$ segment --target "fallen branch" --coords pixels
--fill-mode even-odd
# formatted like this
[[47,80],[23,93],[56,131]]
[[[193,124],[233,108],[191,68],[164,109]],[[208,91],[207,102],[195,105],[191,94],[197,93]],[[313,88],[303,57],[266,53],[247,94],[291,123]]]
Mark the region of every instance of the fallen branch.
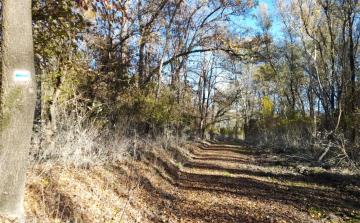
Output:
[[312,160],[299,156],[297,156],[285,155],[285,156],[293,158],[299,158],[304,160],[307,161],[311,162]]
[[330,145],[328,145],[325,149],[324,151],[318,159],[318,162],[322,162],[321,161],[325,155],[326,155],[330,148]]

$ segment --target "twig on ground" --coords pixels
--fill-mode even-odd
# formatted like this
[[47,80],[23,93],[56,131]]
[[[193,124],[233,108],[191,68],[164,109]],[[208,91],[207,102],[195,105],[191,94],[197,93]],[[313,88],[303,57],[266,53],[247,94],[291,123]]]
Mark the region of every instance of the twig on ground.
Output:
[[117,222],[121,222],[122,219],[125,212],[127,206],[130,202],[132,198],[132,195],[130,190],[128,199],[124,206],[121,214],[119,220],[118,218]]

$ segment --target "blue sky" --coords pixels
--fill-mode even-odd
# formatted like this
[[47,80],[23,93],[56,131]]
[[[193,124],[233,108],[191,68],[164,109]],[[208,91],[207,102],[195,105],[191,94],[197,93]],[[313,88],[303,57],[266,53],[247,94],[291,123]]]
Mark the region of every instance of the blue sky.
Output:
[[[275,16],[276,12],[275,6],[274,3],[276,1],[272,0],[259,0],[259,5],[255,8],[252,10],[250,14],[254,14],[257,15],[258,13],[258,9],[260,4],[265,3],[267,4],[268,14],[272,16],[273,20],[272,28],[271,28],[270,32],[275,36],[280,35],[280,31],[281,27],[280,23],[277,21]],[[245,19],[245,25],[250,27],[257,28],[257,20],[253,18],[251,17],[253,16],[247,16]]]

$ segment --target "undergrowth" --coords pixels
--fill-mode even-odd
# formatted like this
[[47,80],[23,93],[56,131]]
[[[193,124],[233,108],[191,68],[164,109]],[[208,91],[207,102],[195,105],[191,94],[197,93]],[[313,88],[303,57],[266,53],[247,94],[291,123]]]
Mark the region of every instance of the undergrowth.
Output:
[[[140,163],[145,163],[149,156],[163,157],[177,165],[181,169],[183,164],[187,162],[186,147],[190,142],[186,134],[177,134],[170,128],[163,128],[162,131],[145,133],[136,130],[135,121],[123,119],[114,125],[99,125],[96,119],[87,119],[84,114],[62,112],[58,124],[58,130],[55,135],[54,143],[48,143],[45,137],[45,126],[40,127],[44,130],[34,134],[32,146],[29,157],[28,179],[26,185],[26,191],[25,208],[32,222],[90,222],[94,220],[87,217],[92,215],[83,213],[97,213],[101,205],[104,219],[96,219],[100,222],[118,222],[123,221],[127,222],[126,218],[137,219],[144,214],[136,213],[137,209],[129,208],[132,199],[136,197],[144,182],[140,174],[135,170]],[[165,172],[164,164],[157,162],[156,168],[160,171]],[[79,201],[89,199],[95,203],[92,204],[84,204]]]

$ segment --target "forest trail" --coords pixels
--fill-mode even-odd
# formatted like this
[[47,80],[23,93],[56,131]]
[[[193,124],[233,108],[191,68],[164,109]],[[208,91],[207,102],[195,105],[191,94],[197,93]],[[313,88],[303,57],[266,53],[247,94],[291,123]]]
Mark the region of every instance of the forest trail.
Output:
[[[29,167],[25,195],[24,205],[28,222],[92,222],[137,223],[163,222],[167,223],[252,222],[360,222],[360,181],[359,176],[337,170],[326,170],[313,167],[300,156],[275,153],[270,149],[264,149],[245,144],[240,144],[221,142],[214,144],[205,143],[175,148],[148,148],[136,156],[120,159],[113,164],[97,165],[79,168],[43,164]],[[17,222],[4,220],[0,215],[0,222]]]
[[145,211],[145,218],[150,222],[284,222],[332,222],[341,221],[358,222],[360,206],[360,193],[358,181],[351,180],[345,176],[319,171],[303,173],[298,173],[295,167],[281,166],[279,161],[271,162],[265,157],[272,157],[271,153],[245,145],[237,145],[229,143],[219,143],[215,144],[204,144],[192,150],[192,160],[180,168],[164,163],[159,164],[165,169],[158,171],[158,175],[170,184],[148,182],[144,187],[147,193],[142,196],[146,204],[152,204],[150,210]]

